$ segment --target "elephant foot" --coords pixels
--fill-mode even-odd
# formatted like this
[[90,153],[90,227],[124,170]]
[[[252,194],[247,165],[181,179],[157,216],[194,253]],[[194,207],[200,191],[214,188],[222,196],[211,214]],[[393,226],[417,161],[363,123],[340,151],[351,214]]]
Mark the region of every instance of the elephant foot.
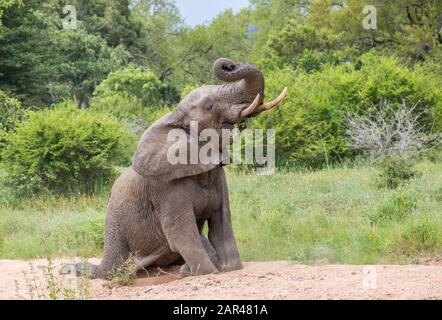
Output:
[[200,265],[199,265],[195,268],[194,269],[196,270],[191,269],[187,264],[185,264],[181,266],[180,270],[180,274],[183,278],[186,277],[203,275],[208,274],[212,274],[219,273],[218,269],[212,265],[212,267],[208,266],[204,268]]
[[222,266],[221,269],[222,272],[228,272],[242,269],[243,267],[241,261],[236,261],[234,262],[228,263]]

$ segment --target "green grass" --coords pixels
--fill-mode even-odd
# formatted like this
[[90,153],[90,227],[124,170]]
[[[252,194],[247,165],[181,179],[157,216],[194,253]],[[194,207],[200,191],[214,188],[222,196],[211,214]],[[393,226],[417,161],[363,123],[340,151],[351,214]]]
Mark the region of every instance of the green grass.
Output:
[[[230,187],[231,207],[236,237],[243,260],[288,260],[304,263],[341,263],[352,264],[415,263],[421,257],[441,256],[442,252],[442,164],[423,162],[418,165],[419,175],[407,184],[394,190],[376,188],[377,171],[371,167],[330,169],[316,172],[277,173],[269,176],[229,172],[228,177]],[[104,214],[109,195],[107,190],[92,196],[81,195],[70,197],[48,196],[20,201],[9,201],[5,193],[0,201],[0,258],[19,259],[64,256],[98,256],[102,255]]]
[[102,250],[104,235],[103,227],[104,223],[105,209],[107,202],[107,194],[102,193],[94,196],[79,196],[70,198],[50,196],[25,200],[17,204],[0,204],[0,232],[3,236],[0,252],[0,257],[8,259],[24,259],[66,256],[98,256],[102,254]]

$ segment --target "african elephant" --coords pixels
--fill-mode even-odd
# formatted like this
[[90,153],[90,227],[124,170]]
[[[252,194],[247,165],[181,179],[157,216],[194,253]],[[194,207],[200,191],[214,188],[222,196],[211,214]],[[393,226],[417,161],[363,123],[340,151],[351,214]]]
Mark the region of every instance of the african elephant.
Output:
[[[241,269],[240,257],[232,228],[229,198],[225,174],[222,163],[171,164],[167,157],[167,151],[173,142],[168,141],[168,133],[173,129],[181,129],[189,135],[190,121],[197,121],[199,131],[209,128],[219,131],[223,129],[232,129],[234,125],[274,107],[284,99],[287,89],[273,102],[264,103],[264,93],[265,83],[263,74],[255,66],[248,64],[236,64],[229,60],[223,58],[214,62],[213,71],[217,78],[227,83],[220,85],[209,85],[196,89],[182,99],[176,110],[158,120],[144,133],[137,147],[132,166],[121,175],[114,184],[106,215],[104,256],[100,265],[80,264],[75,265],[78,274],[86,272],[93,278],[103,278],[108,276],[126,260],[130,254],[136,255],[137,267],[141,269],[150,266],[165,266],[182,263],[181,272],[182,276],[207,274]],[[202,233],[203,227],[208,221],[208,240]],[[231,141],[223,142],[222,148]]]

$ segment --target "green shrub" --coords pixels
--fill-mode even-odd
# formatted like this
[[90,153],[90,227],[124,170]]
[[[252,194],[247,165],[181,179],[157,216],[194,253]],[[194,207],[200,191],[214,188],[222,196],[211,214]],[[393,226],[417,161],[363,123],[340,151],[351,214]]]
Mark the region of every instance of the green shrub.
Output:
[[[427,152],[426,151],[425,157],[429,160],[435,163],[440,162],[442,158],[442,143],[440,143],[440,144],[431,150]],[[442,139],[442,133],[441,135],[441,141]]]
[[347,113],[360,114],[371,110],[384,101],[388,101],[390,107],[397,108],[403,104],[404,100],[413,105],[420,102],[414,112],[420,113],[426,107],[432,112],[421,118],[422,126],[430,128],[435,120],[435,127],[439,127],[437,113],[442,104],[442,95],[429,76],[418,68],[414,71],[400,65],[396,59],[389,57],[380,57],[370,53],[361,57],[360,62],[356,64],[325,66],[323,70],[309,74],[304,72],[296,72],[289,68],[277,69],[266,73],[267,99],[275,97],[285,86],[289,86],[289,93],[283,104],[274,110],[254,119],[252,125],[261,128],[272,128],[276,130],[276,153],[278,166],[284,165],[310,167],[319,167],[355,157],[358,153],[350,148],[346,135],[346,123]]
[[6,137],[7,133],[15,128],[24,118],[24,111],[19,101],[15,99],[8,97],[4,92],[0,90],[0,152],[4,147],[6,143]]
[[171,111],[171,109],[167,107],[155,108],[145,107],[137,97],[116,93],[111,95],[101,97],[95,97],[91,99],[90,104],[91,105],[90,110],[96,112],[101,113],[110,114],[116,118],[128,129],[138,136],[140,136],[152,123]]
[[27,121],[23,122],[12,132],[7,136],[7,145],[2,153],[3,161],[3,166],[7,173],[7,178],[14,189],[20,195],[29,195],[44,191],[59,193],[78,191],[90,191],[101,183],[109,181],[114,175],[114,165],[128,165],[134,150],[135,139],[133,135],[126,133],[122,126],[115,120],[108,116],[93,113],[67,106],[29,113]]
[[94,96],[99,97],[104,97],[116,94],[126,95],[137,98],[144,106],[155,107],[159,104],[163,103],[162,100],[162,93],[165,87],[162,83],[151,70],[133,67],[129,67],[129,68],[110,73],[108,77],[97,87],[94,93]]
[[173,84],[166,82],[165,82],[161,89],[161,101],[162,101],[164,105],[168,106],[176,104],[179,102],[181,97],[178,88]]
[[377,183],[378,187],[382,188],[387,187],[385,188],[393,189],[398,187],[404,184],[416,176],[418,172],[416,171],[414,162],[411,160],[398,157],[392,157],[388,158],[385,158],[380,161],[380,169],[381,171],[377,179]]
[[405,218],[411,214],[416,208],[417,204],[417,195],[413,192],[401,189],[399,189],[389,196],[387,198],[374,212],[369,212],[366,216],[371,224],[377,225],[385,222],[394,221],[399,221]]
[[414,224],[406,228],[402,233],[399,239],[398,238],[394,245],[396,253],[403,254],[405,253],[409,255],[414,254],[418,254],[421,252],[425,252],[427,253],[442,246],[442,240],[440,230],[435,224],[426,221],[422,221]]
[[90,111],[96,111],[100,113],[107,113],[112,115],[120,120],[125,119],[131,120],[139,117],[143,117],[147,116],[149,110],[143,106],[141,102],[138,98],[131,96],[125,95],[118,93],[114,93],[109,95],[104,96],[94,97],[90,100]]
[[434,192],[434,197],[436,201],[441,202],[442,202],[442,187],[440,188]]
[[298,22],[294,19],[288,20],[282,31],[270,37],[268,44],[270,51],[280,60],[285,64],[291,65],[293,67],[299,67],[299,56],[315,55],[318,56],[322,54],[326,55],[338,46],[338,37],[337,37],[331,33],[308,26],[300,26]]
[[156,77],[154,73],[147,69],[129,67],[129,68],[111,73],[97,88],[92,99],[90,101],[91,110],[101,113],[107,113],[116,117],[123,125],[134,133],[139,136],[155,121],[170,111],[167,105],[175,103],[179,100],[179,94],[176,88],[169,84],[164,84]]
[[280,32],[273,35],[269,38],[268,44],[268,54],[264,57],[260,63],[264,69],[270,69],[284,66],[288,66],[294,69],[301,69],[308,73],[321,70],[327,65],[337,65],[355,59],[359,56],[359,50],[351,47],[343,47],[339,37],[332,33],[323,29],[319,29],[306,25],[301,25],[294,18],[287,21],[284,28]]
[[297,58],[293,63],[297,68],[300,68],[308,73],[319,70],[323,69],[327,65],[338,65],[344,61],[344,57],[341,53],[337,52],[323,52],[312,50],[305,49]]
[[[442,46],[436,46],[433,51],[431,55],[426,57],[425,61],[421,64],[415,67],[419,70],[426,73],[427,75],[428,82],[431,87],[435,86],[441,88],[442,86]],[[437,110],[435,110],[434,114],[436,118],[435,125],[435,131],[442,132],[442,103],[439,103],[439,106]],[[442,91],[440,89],[438,94],[442,95]]]

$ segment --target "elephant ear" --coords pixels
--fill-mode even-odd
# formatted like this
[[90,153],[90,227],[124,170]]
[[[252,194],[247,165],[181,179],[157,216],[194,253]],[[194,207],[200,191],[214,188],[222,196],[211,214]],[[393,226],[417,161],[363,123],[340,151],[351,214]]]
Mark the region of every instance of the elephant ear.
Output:
[[[187,130],[184,130],[172,120],[170,116],[166,116],[165,118],[161,119],[156,123],[144,134],[139,143],[133,161],[132,168],[143,177],[155,179],[159,182],[165,182],[189,176],[197,175],[214,169],[220,165],[219,162],[214,161],[211,163],[201,163],[198,158],[196,162],[190,162],[191,144],[199,151],[203,144],[190,135]],[[177,150],[186,151],[186,154],[181,153],[181,161],[177,161]],[[222,156],[220,152],[216,157],[220,160]],[[179,133],[180,137],[176,134]]]

